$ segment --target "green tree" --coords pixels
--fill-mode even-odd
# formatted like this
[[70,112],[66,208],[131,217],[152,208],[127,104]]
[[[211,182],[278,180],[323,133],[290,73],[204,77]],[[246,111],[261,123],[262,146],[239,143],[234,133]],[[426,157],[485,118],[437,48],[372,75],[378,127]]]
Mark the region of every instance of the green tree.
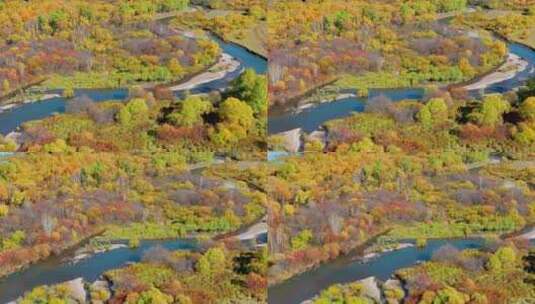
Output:
[[439,291],[438,291],[436,296],[432,303],[435,304],[464,304],[468,302],[469,298],[467,295],[456,290],[455,288],[451,287],[447,287],[443,289]]
[[522,103],[519,110],[523,118],[529,121],[534,121],[535,123],[535,97],[529,97]]
[[307,229],[303,229],[299,234],[292,238],[291,242],[291,246],[293,250],[300,250],[305,248],[309,246],[310,241],[312,240],[313,236],[311,231]]
[[239,126],[247,130],[254,125],[254,121],[253,112],[250,106],[240,100],[232,97],[225,100],[221,105],[218,112],[219,116],[224,123],[232,125]]
[[424,127],[429,128],[444,122],[448,120],[448,109],[445,101],[441,98],[433,98],[426,103],[418,113],[417,117]]
[[213,107],[210,101],[204,99],[199,96],[188,96],[185,100],[180,103],[180,108],[178,112],[173,112],[168,116],[168,120],[175,125],[179,126],[183,126],[190,127],[199,124],[203,123],[202,116],[203,115],[212,111]]
[[160,0],[160,1],[158,9],[160,12],[168,12],[178,10],[182,10],[187,8],[189,4],[189,0]]
[[8,79],[4,79],[2,85],[2,89],[4,93],[4,94],[9,93],[10,89],[10,83]]
[[4,204],[0,204],[0,218],[6,216],[9,212],[9,206],[8,206]]
[[63,97],[66,98],[71,98],[75,96],[75,93],[73,88],[71,87],[73,86],[67,86],[63,91]]
[[184,73],[184,69],[180,63],[176,58],[173,58],[168,62],[167,67],[168,69],[175,78],[181,77]]
[[69,146],[63,139],[56,139],[55,141],[44,145],[43,147],[43,151],[49,153],[65,153],[74,151],[74,148]]
[[255,114],[264,113],[267,109],[267,104],[268,90],[266,77],[262,75],[257,75],[255,71],[249,68],[244,71],[233,83],[232,86],[231,93],[241,100],[245,101],[253,110]]
[[209,277],[213,275],[221,272],[225,269],[226,265],[226,258],[225,253],[223,249],[218,247],[214,247],[206,251],[201,258],[197,261],[197,269],[201,274]]
[[1,243],[0,249],[6,250],[13,249],[20,247],[25,239],[26,239],[26,234],[23,230],[18,230],[13,233],[7,238],[3,239]]
[[437,6],[440,12],[447,12],[461,10],[466,8],[467,6],[467,0],[435,0]]
[[152,287],[152,288],[148,290],[141,293],[137,301],[136,300],[136,304],[169,304],[173,303],[173,297],[164,293],[162,293],[159,289]]
[[487,263],[487,267],[490,271],[499,272],[513,269],[517,265],[517,260],[516,251],[511,247],[501,247],[490,257]]
[[534,142],[535,142],[535,129],[531,127],[524,123],[520,123],[522,124],[519,124],[519,132],[518,132],[514,135],[514,139],[519,143],[523,145],[528,145]]
[[135,98],[128,102],[118,113],[117,118],[120,124],[124,126],[130,126],[137,125],[141,123],[145,123],[148,119],[148,114],[149,110],[145,100],[139,98]]
[[470,114],[469,113],[469,118],[481,125],[490,126],[494,126],[503,122],[502,118],[503,114],[510,110],[510,105],[508,101],[504,99],[502,95],[498,94],[493,94],[485,96],[479,109]]
[[211,138],[214,143],[221,146],[231,145],[246,137],[253,129],[255,121],[251,107],[238,99],[231,97],[223,102],[218,110],[218,114],[221,121],[217,126],[217,131],[211,135]]

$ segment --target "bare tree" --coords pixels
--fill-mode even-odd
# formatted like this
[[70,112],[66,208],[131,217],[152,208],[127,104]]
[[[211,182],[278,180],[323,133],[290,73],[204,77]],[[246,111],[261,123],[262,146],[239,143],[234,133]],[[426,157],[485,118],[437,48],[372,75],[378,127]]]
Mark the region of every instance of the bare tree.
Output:
[[54,229],[56,225],[57,221],[55,218],[46,213],[44,214],[43,214],[41,218],[41,222],[43,229],[47,236],[50,236]]
[[80,113],[86,113],[93,104],[93,100],[86,95],[81,96],[73,98],[67,101],[66,102],[65,109],[67,113],[79,114]]

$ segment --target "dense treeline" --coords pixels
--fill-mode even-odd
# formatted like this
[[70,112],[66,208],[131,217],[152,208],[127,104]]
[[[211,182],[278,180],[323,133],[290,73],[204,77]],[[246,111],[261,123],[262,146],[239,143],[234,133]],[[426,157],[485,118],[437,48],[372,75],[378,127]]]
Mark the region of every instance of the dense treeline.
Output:
[[6,274],[20,266],[38,260],[76,244],[83,239],[104,231],[103,240],[125,239],[135,240],[144,239],[158,239],[221,233],[232,231],[261,217],[264,212],[265,195],[241,182],[189,172],[180,154],[168,152],[142,154],[77,152],[57,154],[33,153],[5,159],[0,164],[0,273]]
[[534,47],[535,45],[535,30],[532,25],[535,20],[535,4],[525,11],[520,11],[508,9],[500,10],[484,10],[457,17],[454,22],[461,25],[467,25],[473,28],[480,29],[484,29],[496,33],[509,40],[519,42]]
[[252,0],[240,1],[193,1],[192,4],[197,4],[210,9],[196,10],[183,14],[173,22],[179,25],[194,28],[207,28],[221,37],[227,40],[240,44],[261,55],[267,58],[266,44],[267,46],[267,26],[266,22],[267,8],[265,1]]
[[66,113],[57,115],[41,120],[25,123],[16,143],[11,140],[2,139],[2,151],[19,151],[61,153],[77,151],[117,152],[134,151],[172,151],[188,162],[194,162],[212,159],[216,154],[240,158],[263,158],[265,142],[264,136],[267,111],[267,88],[265,76],[258,75],[252,70],[246,70],[233,83],[227,92],[222,95],[216,92],[206,95],[187,96],[180,100],[176,99],[172,92],[164,88],[157,88],[153,93],[139,88],[132,88],[128,100],[124,102],[113,101],[96,103],[86,96],[75,97],[66,102]]
[[409,292],[405,301],[423,303],[510,303],[526,301],[534,296],[533,265],[528,262],[533,259],[533,252],[528,252],[529,244],[521,242],[507,242],[500,244],[499,242],[492,244],[483,250],[468,250],[460,251],[450,246],[445,246],[435,252],[431,261],[411,268],[398,271],[398,275],[405,283]]
[[[461,251],[450,245],[445,245],[437,250],[430,261],[410,268],[398,270],[396,274],[396,280],[390,280],[380,285],[380,290],[384,295],[384,299],[388,304],[405,303],[417,303],[421,304],[450,303],[462,304],[469,303],[485,304],[496,303],[521,303],[530,299],[534,296],[533,252],[528,250],[525,243],[519,242],[491,242],[482,250],[469,249]],[[376,299],[370,297],[362,281],[347,284],[330,286],[313,299],[313,304],[342,303],[377,303]]]
[[440,13],[464,9],[465,1],[373,1],[350,1],[276,1],[269,9],[269,74],[271,103],[285,103],[288,98],[297,96],[316,86],[338,79],[334,86],[338,88],[358,88],[361,95],[367,95],[367,88],[388,87],[408,87],[430,82],[440,83],[457,82],[469,79],[494,67],[503,60],[507,50],[505,44],[491,39],[467,36],[464,32],[440,21]]
[[91,303],[107,301],[107,303],[156,303],[160,304],[183,303],[199,304],[212,303],[220,303],[224,301],[238,301],[250,303],[266,303],[266,281],[265,276],[267,256],[267,251],[262,249],[252,252],[243,250],[232,244],[218,244],[201,253],[184,251],[170,251],[161,247],[153,247],[145,253],[141,262],[123,268],[110,271],[103,275],[113,286],[93,284],[87,288],[88,299],[79,300],[68,284],[61,284],[49,287],[45,286],[36,288],[17,301],[22,304],[33,303],[45,300],[49,303],[69,303],[74,300],[78,303]]
[[263,214],[264,195],[242,193],[242,186],[225,184],[220,181],[185,173],[189,164],[210,163],[216,155],[247,159],[264,159],[267,86],[265,77],[246,69],[223,95],[207,95],[188,96],[181,100],[175,100],[172,92],[160,87],[153,93],[134,87],[127,102],[111,102],[96,103],[84,96],[73,98],[67,101],[67,113],[28,123],[23,126],[18,142],[2,138],[1,146],[4,151],[31,152],[3,159],[0,165],[0,247],[1,273],[13,271],[16,267],[42,258],[76,244],[82,239],[104,230],[103,239],[173,238],[196,233],[220,233],[234,230],[242,225],[256,220]]
[[[520,90],[519,94],[489,95],[476,102],[459,91],[447,92],[430,92],[422,102],[408,101],[394,103],[384,96],[371,99],[367,104],[365,112],[327,123],[327,144],[323,143],[314,137],[305,140],[305,156],[286,158],[271,169],[268,184],[273,202],[269,204],[270,247],[273,266],[270,270],[271,280],[276,281],[316,263],[330,259],[391,228],[388,236],[397,238],[461,237],[477,234],[501,234],[519,229],[535,221],[535,193],[532,186],[534,176],[533,163],[535,140],[533,129],[533,96],[532,86]],[[502,164],[490,165],[496,155],[503,159]],[[509,163],[508,158],[518,160]]]
[[208,39],[200,37],[192,39],[156,20],[159,15],[184,10],[188,5],[187,0],[136,1],[119,1],[32,1],[28,2],[12,1],[4,1],[0,6],[0,20],[4,26],[0,29],[1,39],[0,83],[2,83],[2,95],[36,81],[46,79],[42,85],[46,88],[99,87],[116,87],[138,82],[161,82],[180,79],[187,75],[198,71],[215,62],[220,53],[218,45]]

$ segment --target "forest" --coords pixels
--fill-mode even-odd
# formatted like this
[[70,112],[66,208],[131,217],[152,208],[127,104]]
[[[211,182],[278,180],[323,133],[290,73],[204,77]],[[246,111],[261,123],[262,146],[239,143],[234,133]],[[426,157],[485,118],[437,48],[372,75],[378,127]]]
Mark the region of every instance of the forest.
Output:
[[246,183],[226,178],[201,174],[190,171],[174,153],[107,153],[79,152],[58,154],[35,153],[14,157],[0,164],[0,196],[2,216],[0,222],[2,234],[0,256],[1,273],[5,275],[30,262],[35,262],[52,254],[56,254],[86,238],[96,236],[102,240],[124,240],[159,239],[218,234],[235,230],[241,226],[256,221],[262,216],[266,199],[263,193],[249,187]]
[[159,83],[179,80],[190,74],[201,71],[215,62],[220,53],[219,45],[204,37],[191,38],[182,31],[168,26],[165,20],[187,9],[188,0],[130,1],[36,1],[25,2],[9,0],[0,4],[0,20],[4,25],[0,31],[0,58],[0,77],[2,97],[33,85],[39,85],[43,90],[56,88],[70,90],[77,88],[105,88],[122,87],[137,83]]
[[[97,281],[77,280],[32,287],[20,281],[17,303],[176,303],[218,303],[222,299],[263,303],[267,302],[266,287],[267,251],[252,238],[243,240],[238,234],[263,221],[267,204],[261,162],[266,155],[267,78],[223,51],[215,36],[239,43],[235,47],[247,50],[249,41],[241,41],[243,24],[256,29],[255,21],[263,19],[266,12],[259,1],[188,1],[184,0],[132,1],[8,1],[0,2],[0,19],[5,24],[0,31],[0,78],[3,102],[34,94],[54,95],[59,92],[64,111],[24,122],[9,134],[0,135],[0,298],[6,285],[18,276],[64,256],[69,258],[56,266],[75,265],[124,247],[133,250],[151,241],[160,244],[181,240],[197,244],[191,250],[154,246],[143,252],[141,258],[100,273]],[[173,91],[173,87],[204,73],[225,73],[220,87],[206,85],[192,93],[188,90]],[[125,99],[94,99],[82,89],[120,88],[128,93]],[[205,20],[203,16],[216,16],[223,11],[234,19],[222,33],[217,31],[227,19]],[[236,62],[237,69],[230,74],[217,65],[226,55]],[[6,118],[10,118],[11,108],[5,107]],[[38,103],[45,106],[49,99]],[[58,282],[56,277],[46,282]]]
[[[381,290],[384,294],[383,300],[387,303],[414,303],[428,304],[435,303],[476,303],[480,304],[493,303],[514,303],[513,300],[528,301],[533,295],[534,291],[532,287],[534,276],[533,259],[533,251],[528,249],[525,244],[505,242],[491,242],[482,250],[467,249],[462,251],[452,246],[446,245],[438,249],[433,255],[431,261],[423,263],[417,266],[399,270],[395,275],[396,279],[382,283]],[[371,297],[362,281],[357,281],[353,283],[333,285],[326,289],[311,301],[315,304],[338,303],[377,303],[375,298]],[[401,286],[401,282],[406,286],[406,291]]]
[[430,91],[422,101],[407,100],[395,103],[383,95],[368,100],[364,111],[342,119],[330,121],[325,124],[327,135],[326,143],[305,135],[304,156],[285,158],[271,167],[268,179],[269,196],[275,200],[269,204],[270,247],[271,253],[270,282],[275,283],[312,266],[348,252],[375,236],[383,236],[395,239],[420,239],[492,235],[498,235],[519,230],[535,221],[535,211],[533,185],[534,180],[533,157],[535,142],[533,123],[533,86],[529,86],[517,93],[485,95],[481,100],[473,100],[458,90],[446,91]]
[[[369,88],[392,88],[463,82],[490,70],[502,62],[506,53],[505,44],[490,37],[479,37],[471,36],[461,29],[442,22],[448,12],[466,9],[466,1],[354,1],[278,1],[270,7],[268,15],[270,65],[269,76],[270,104],[283,104],[306,93],[311,90],[328,84],[335,89],[357,89],[359,95],[366,96]],[[286,14],[287,10],[295,13]]]
[[0,123],[5,134],[0,134],[0,302],[19,304],[226,304],[237,303],[304,304],[511,304],[530,303],[535,296],[535,2],[531,0],[286,0],[282,1],[244,0],[6,0],[0,2]]
[[[202,252],[170,251],[162,247],[154,247],[145,253],[141,262],[108,272],[104,275],[112,288],[106,284],[93,284],[88,287],[87,293],[92,302],[131,303],[159,303],[163,304],[180,303],[220,303],[220,301],[239,301],[255,303],[266,301],[266,282],[264,277],[266,265],[267,252],[263,250],[248,252],[241,251],[231,244],[220,244]],[[44,300],[48,303],[71,303],[81,301],[73,294],[69,285],[65,283],[59,285],[38,287],[29,292],[19,301],[23,304],[29,304]],[[208,289],[204,287],[209,286],[214,289]]]
[[77,96],[66,101],[66,113],[56,115],[40,120],[27,122],[22,126],[16,141],[10,139],[0,138],[0,151],[70,153],[83,151],[110,152],[142,151],[167,152],[176,155],[178,161],[189,163],[211,160],[216,156],[244,159],[262,158],[265,153],[263,149],[267,108],[266,104],[267,93],[265,76],[256,74],[253,70],[247,70],[235,80],[227,92],[220,94],[216,92],[205,95],[192,95],[179,99],[168,89],[158,88],[152,92],[136,87],[131,88],[127,102],[121,101],[95,102],[86,96]]

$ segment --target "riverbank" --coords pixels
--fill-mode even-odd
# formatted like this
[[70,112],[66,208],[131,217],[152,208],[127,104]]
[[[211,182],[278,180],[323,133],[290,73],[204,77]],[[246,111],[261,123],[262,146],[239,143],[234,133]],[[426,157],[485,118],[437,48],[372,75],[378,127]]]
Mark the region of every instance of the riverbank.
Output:
[[474,82],[461,87],[462,88],[468,91],[479,90],[487,88],[491,85],[505,81],[513,78],[519,73],[523,71],[528,67],[529,63],[517,55],[509,53],[507,58],[504,64],[503,64],[491,73],[479,78]]
[[[82,281],[86,287],[102,281],[106,281],[104,273],[110,270],[119,268],[129,264],[141,261],[148,250],[157,246],[172,251],[180,250],[197,251],[207,248],[211,241],[218,237],[212,237],[204,240],[197,240],[188,238],[157,240],[141,240],[137,246],[127,246],[125,242],[114,242],[105,247],[95,248],[84,248],[82,243],[78,248],[74,248],[67,252],[63,252],[56,256],[52,256],[42,261],[4,278],[0,279],[0,303],[11,301],[21,296],[26,292],[38,286],[47,285],[64,284],[70,282],[74,279]],[[258,223],[243,226],[248,228],[243,232],[235,235],[231,238],[238,238],[245,246],[250,246],[250,236],[255,236],[255,233],[264,233],[264,216]],[[249,248],[259,247],[254,242],[254,247]],[[242,230],[240,228],[232,233]]]
[[178,239],[180,240],[163,241],[142,241],[138,247],[132,248],[120,248],[95,254],[84,259],[79,260],[75,263],[69,261],[70,254],[65,253],[59,256],[52,257],[40,263],[21,271],[0,280],[0,303],[5,303],[9,301],[13,301],[34,288],[40,286],[49,286],[64,283],[74,279],[78,279],[82,278],[86,283],[102,280],[103,274],[110,270],[119,268],[142,260],[147,250],[156,246],[160,246],[167,250],[172,251],[180,250],[191,251],[199,250],[199,244],[194,241]]
[[255,239],[259,236],[268,232],[267,219],[267,215],[263,215],[263,216],[256,220],[251,223],[244,225],[238,229],[234,231],[216,236],[212,239],[217,240],[227,240],[236,239],[240,241],[247,241]]
[[58,98],[62,96],[61,95],[54,93],[48,93],[36,97],[24,99],[22,99],[19,101],[12,100],[8,100],[4,105],[0,106],[0,113],[6,112],[11,110],[19,106],[19,105],[33,103],[49,100],[48,99]]
[[216,36],[223,41],[228,43],[232,43],[238,45],[246,50],[251,53],[268,61],[268,52],[266,48],[260,45],[256,46],[254,44],[261,44],[260,42],[254,41],[253,35],[258,35],[256,28],[247,33],[246,37],[242,40],[236,39],[228,39],[208,28],[203,29],[207,31]]
[[12,103],[11,100],[17,97],[22,92],[32,87],[40,84],[45,81],[46,81],[47,77],[42,77],[25,85],[16,89],[15,89],[8,93],[2,96],[0,96],[0,105],[2,105]]
[[[389,228],[375,235],[363,243],[346,252],[342,252],[339,256],[325,261],[321,261],[307,265],[281,275],[280,277],[274,278],[269,281],[269,287],[275,287],[290,281],[294,278],[299,277],[311,272],[315,271],[319,268],[329,264],[337,265],[353,263],[366,264],[377,261],[386,255],[405,250],[410,249],[418,251],[423,249],[415,244],[415,240],[397,240],[400,242],[388,247],[379,247],[378,249],[373,247],[380,237],[386,236],[394,228]],[[460,242],[472,240],[483,240],[491,235],[485,234],[475,234],[462,237],[435,237],[427,238],[424,247],[427,248],[430,243],[441,242]],[[498,235],[501,239],[505,239],[513,237],[522,237],[531,240],[535,240],[535,226],[531,230],[517,236],[519,231],[511,233]]]
[[[240,34],[241,38],[237,37],[225,37],[215,31],[211,28],[204,26],[202,29],[209,32],[223,41],[228,43],[232,43],[238,45],[254,55],[261,57],[267,61],[268,53],[265,42],[260,39],[263,37],[267,37],[267,23],[264,21],[260,21],[255,27],[246,29],[246,32]],[[216,9],[212,9],[202,6],[197,6],[194,8],[198,11],[203,11],[208,18],[223,17],[230,13],[235,12],[242,14],[247,14],[248,10]]]
[[296,276],[301,275],[318,268],[325,264],[335,262],[341,260],[345,260],[354,258],[354,257],[362,254],[366,248],[367,248],[377,241],[378,238],[385,235],[390,232],[391,228],[386,228],[380,232],[375,234],[368,239],[360,243],[358,243],[344,251],[343,249],[335,258],[331,258],[326,260],[321,260],[298,267],[294,269],[285,269],[285,272],[278,272],[276,277],[270,277],[268,281],[268,286],[273,287],[282,284],[286,281],[290,280]]
[[91,233],[87,236],[78,241],[68,244],[60,249],[59,253],[49,252],[46,256],[32,260],[13,268],[4,271],[0,270],[0,282],[6,277],[11,275],[25,270],[33,265],[41,262],[48,259],[60,256],[64,254],[67,254],[72,251],[73,252],[88,243],[93,238],[97,236],[102,234],[105,230],[100,229],[95,232]]
[[328,80],[309,89],[303,93],[293,97],[288,98],[284,104],[269,104],[270,111],[270,115],[282,115],[291,111],[296,111],[301,110],[315,106],[317,103],[307,101],[307,98],[309,98],[322,89],[336,82],[340,78],[336,77]]
[[223,53],[217,63],[204,72],[199,74],[180,84],[166,87],[172,91],[179,91],[190,90],[200,85],[225,78],[229,74],[237,70],[241,66],[240,62],[230,55],[225,53]]
[[[373,303],[384,303],[383,293],[382,292],[381,287],[386,286],[395,285],[402,285],[398,280],[398,284],[394,283],[395,280],[389,280],[384,283],[380,282],[376,277],[372,276],[364,279],[358,280],[350,284],[358,284],[359,288],[359,298],[365,298]],[[308,300],[303,301],[299,304],[312,304],[319,299],[320,295],[319,294],[314,297]],[[351,288],[348,286],[338,285],[343,289],[346,287]]]
[[285,151],[292,153],[296,153],[300,151],[302,146],[302,132],[300,128],[296,128],[298,129],[295,129],[284,132],[277,134],[279,136],[283,139],[283,144]]

